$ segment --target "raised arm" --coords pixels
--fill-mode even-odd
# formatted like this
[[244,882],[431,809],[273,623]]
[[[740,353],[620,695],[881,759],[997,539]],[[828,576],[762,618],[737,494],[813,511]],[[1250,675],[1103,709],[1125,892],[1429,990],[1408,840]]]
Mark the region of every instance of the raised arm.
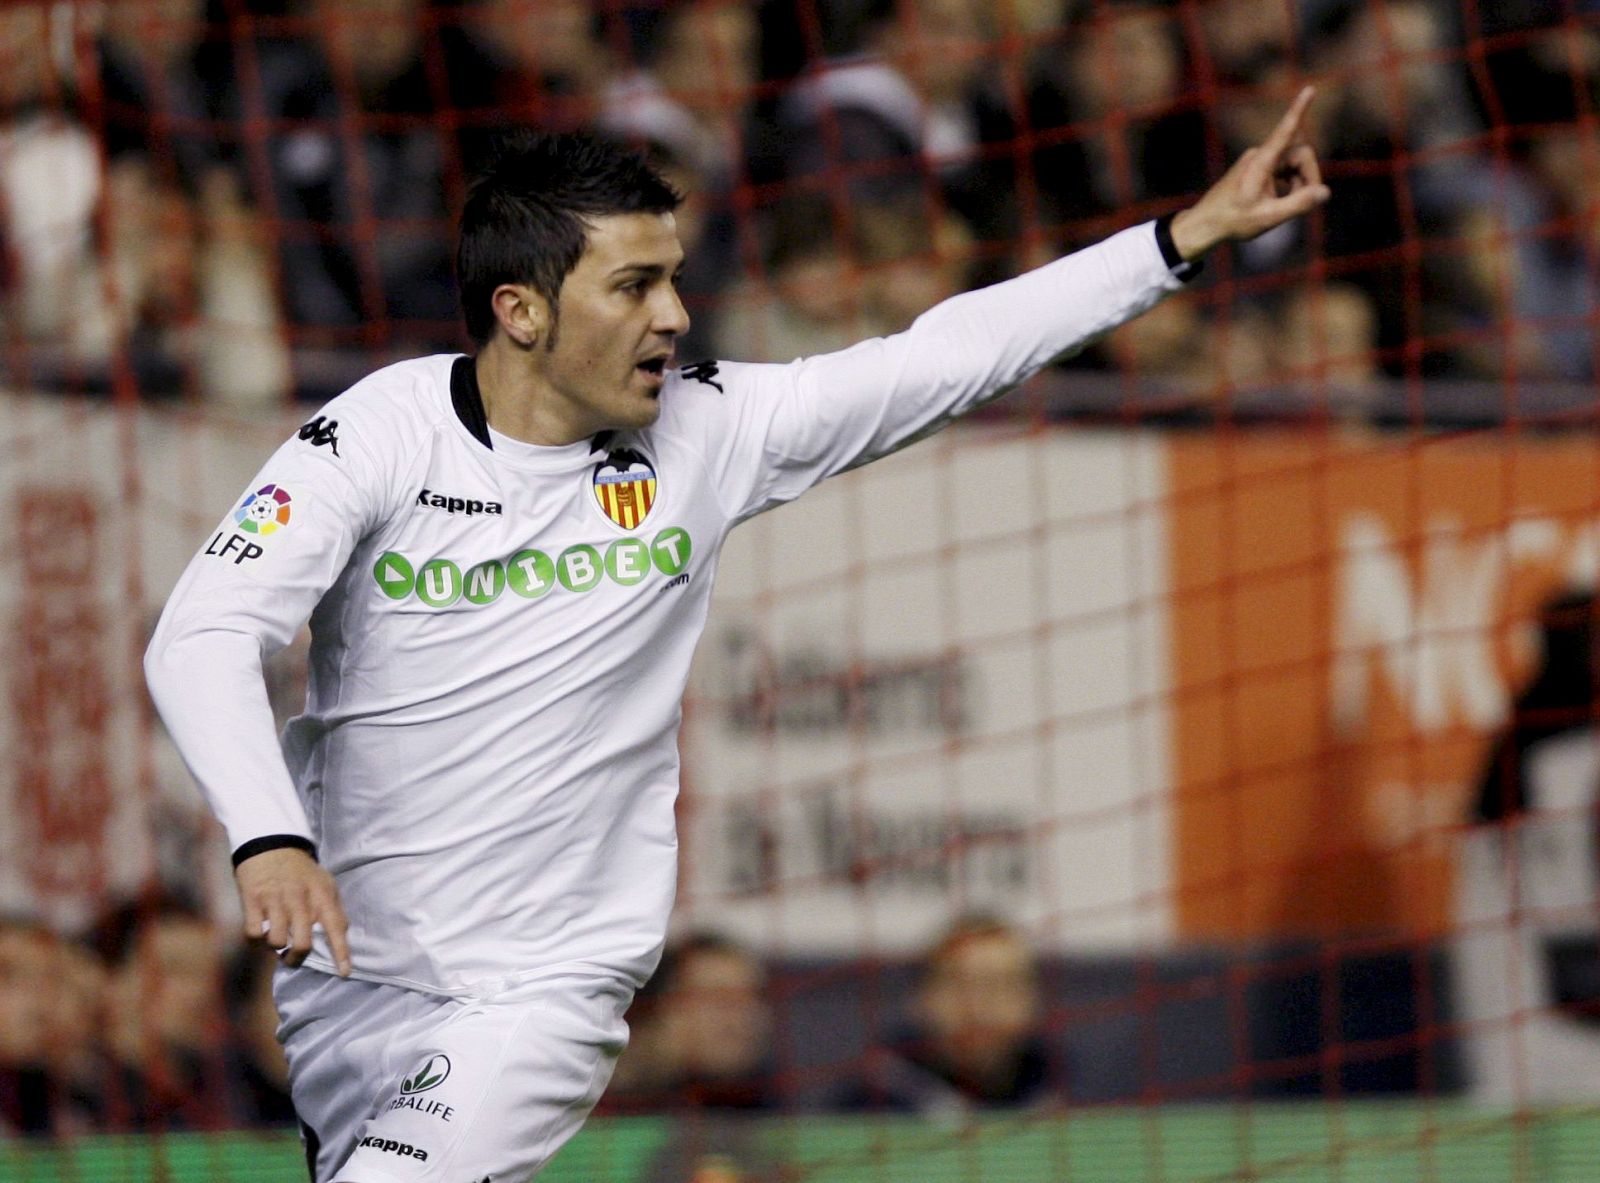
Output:
[[1184,260],[1194,262],[1222,242],[1247,240],[1307,213],[1328,200],[1331,191],[1323,184],[1315,152],[1305,139],[1304,125],[1306,113],[1315,95],[1314,87],[1304,87],[1262,145],[1246,150],[1218,182],[1195,205],[1177,214],[1170,226],[1175,246]]
[[1055,358],[1071,354],[1134,318],[1183,285],[1205,253],[1224,241],[1246,239],[1308,212],[1328,199],[1313,150],[1304,141],[1303,122],[1314,91],[1303,89],[1264,144],[1245,153],[1195,205],[1169,218],[1120,232],[1104,241],[1003,283],[952,298],[926,312],[904,333],[782,366],[730,366],[726,428],[708,449],[721,457],[733,517],[744,518],[792,499],[823,478],[873,460],[915,441],[1020,383]]

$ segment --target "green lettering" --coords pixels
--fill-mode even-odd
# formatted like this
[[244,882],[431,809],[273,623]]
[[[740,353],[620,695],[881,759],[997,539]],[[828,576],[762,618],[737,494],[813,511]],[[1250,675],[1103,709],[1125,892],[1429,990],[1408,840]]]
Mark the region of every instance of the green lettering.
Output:
[[612,543],[605,553],[605,569],[608,576],[621,586],[631,586],[638,583],[649,573],[651,561],[649,547],[642,541],[635,538],[622,538]]
[[524,598],[537,599],[548,593],[555,581],[555,565],[550,556],[539,550],[528,549],[517,552],[507,562],[507,580],[513,592]]
[[475,566],[468,571],[466,578],[465,597],[474,604],[486,604],[495,600],[504,589],[507,579],[505,568],[497,561],[491,560]]
[[585,544],[578,544],[563,551],[557,563],[557,577],[562,585],[572,592],[588,592],[599,582],[602,576],[602,566],[600,554],[595,547]]
[[691,538],[685,529],[673,527],[662,531],[651,543],[651,554],[657,569],[665,575],[674,576],[682,572],[689,560],[692,549]]
[[444,559],[436,559],[425,564],[419,574],[416,585],[416,594],[421,601],[431,607],[446,607],[454,603],[461,595],[462,583],[460,568],[454,563]]

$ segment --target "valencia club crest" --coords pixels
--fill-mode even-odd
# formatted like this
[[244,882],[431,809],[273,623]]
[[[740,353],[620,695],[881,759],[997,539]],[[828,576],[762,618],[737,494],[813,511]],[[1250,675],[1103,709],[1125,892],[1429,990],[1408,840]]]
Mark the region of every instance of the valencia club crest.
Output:
[[605,460],[596,466],[592,480],[594,494],[603,513],[616,525],[631,530],[641,525],[650,512],[657,495],[657,475],[648,459],[633,449],[621,448],[610,451]]

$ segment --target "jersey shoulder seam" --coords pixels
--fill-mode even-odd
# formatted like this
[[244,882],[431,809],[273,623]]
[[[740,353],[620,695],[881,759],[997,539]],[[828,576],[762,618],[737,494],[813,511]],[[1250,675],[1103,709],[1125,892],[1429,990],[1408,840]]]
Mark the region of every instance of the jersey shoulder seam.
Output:
[[724,519],[730,523],[735,517],[724,500],[723,491],[704,449],[691,433],[673,426],[654,430],[658,438],[677,442],[695,457],[701,468]]

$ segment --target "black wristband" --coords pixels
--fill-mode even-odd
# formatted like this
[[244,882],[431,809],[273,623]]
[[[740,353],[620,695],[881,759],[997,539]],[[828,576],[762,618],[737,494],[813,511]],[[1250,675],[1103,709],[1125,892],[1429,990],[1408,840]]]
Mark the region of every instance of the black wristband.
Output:
[[1155,235],[1157,244],[1164,261],[1175,276],[1183,282],[1188,282],[1203,270],[1203,261],[1186,261],[1178,249],[1172,236],[1171,225],[1176,215],[1170,212],[1155,221]]
[[287,834],[265,836],[246,841],[232,853],[232,865],[236,868],[245,860],[271,850],[286,848],[298,849],[307,853],[315,860],[317,856],[315,845],[308,839],[298,835]]

